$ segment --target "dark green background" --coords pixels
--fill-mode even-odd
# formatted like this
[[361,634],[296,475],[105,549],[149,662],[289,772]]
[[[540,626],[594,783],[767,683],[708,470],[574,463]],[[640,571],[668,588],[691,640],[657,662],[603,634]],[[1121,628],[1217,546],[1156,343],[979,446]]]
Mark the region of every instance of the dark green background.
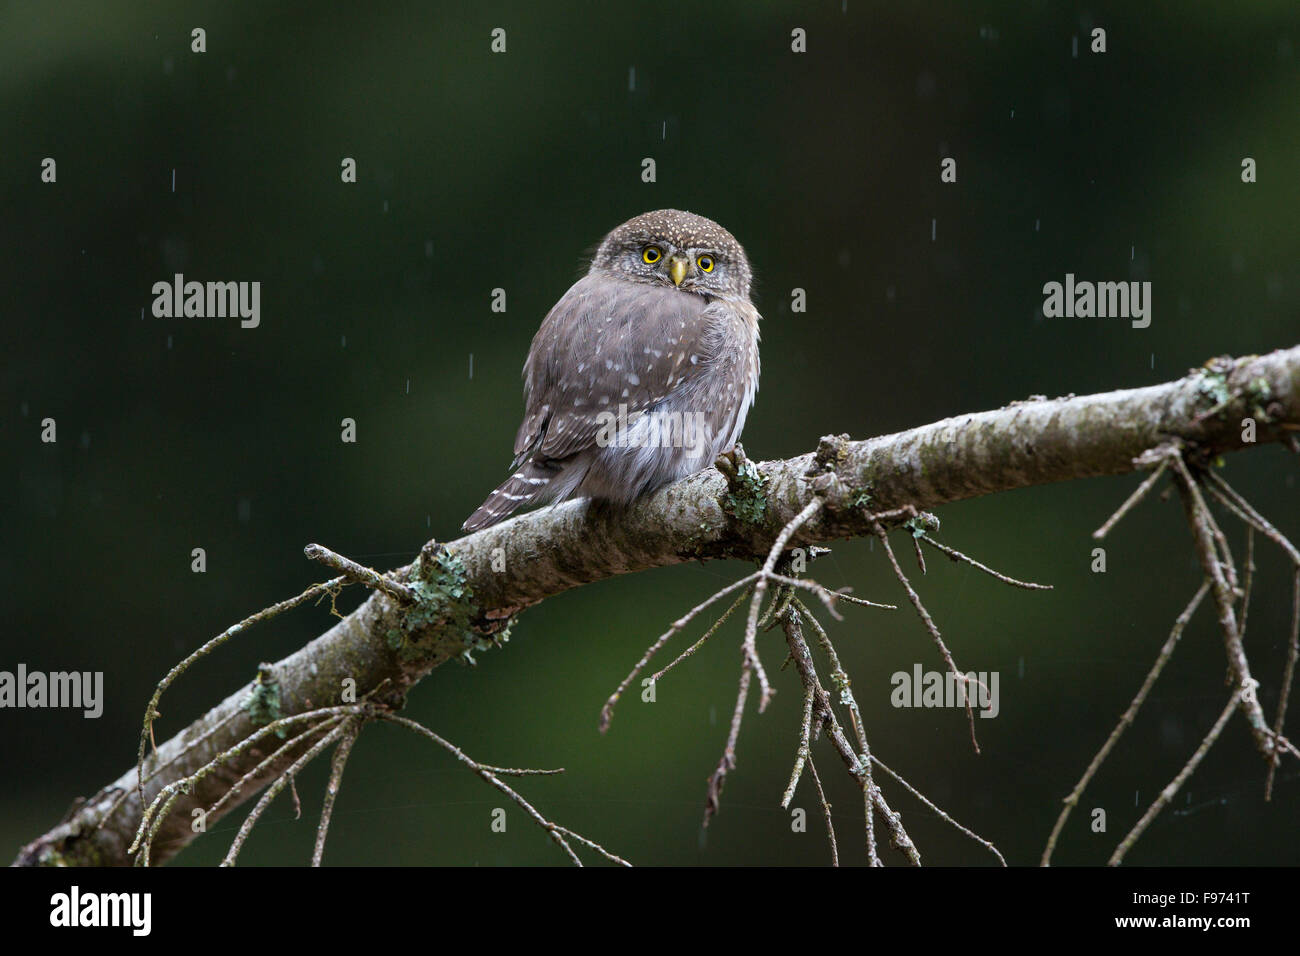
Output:
[[[1170,380],[1215,354],[1265,352],[1300,340],[1299,9],[1293,4],[829,3],[486,4],[14,3],[0,11],[0,188],[3,192],[2,502],[0,668],[104,670],[108,705],[98,722],[59,712],[0,711],[0,855],[11,853],[133,762],[141,712],[154,684],[176,660],[231,623],[322,578],[300,551],[311,540],[383,569],[406,563],[430,535],[448,539],[505,473],[521,406],[519,370],[540,317],[585,267],[582,252],[631,215],[670,205],[717,218],[745,244],[757,275],[765,371],[743,442],[760,459],[801,454],[828,432],[868,437],[1037,394],[1085,393]],[[961,712],[891,709],[889,674],[942,663],[914,614],[853,609],[834,627],[878,756],[1018,864],[1036,862],[1060,804],[1132,695],[1200,576],[1177,501],[1145,503],[1108,541],[1109,573],[1090,574],[1090,534],[1136,482],[1128,477],[1025,490],[942,508],[943,539],[1008,572],[1056,584],[1047,595],[1013,590],[936,559],[920,588],[964,668],[1001,671],[1001,717],[979,722],[984,754],[973,756]],[[660,684],[656,705],[625,700],[608,737],[595,732],[598,707],[665,624],[747,567],[713,563],[633,575],[565,594],[523,615],[506,650],[482,654],[477,670],[447,665],[414,690],[408,712],[488,763],[569,768],[521,787],[541,809],[641,864],[822,864],[828,857],[819,813],[802,790],[810,832],[795,835],[778,803],[793,756],[801,693],[789,671],[769,712],[748,716],[720,816],[702,833],[703,782],[718,758],[736,689],[738,626]],[[513,808],[504,836],[487,828],[501,798],[424,741],[378,726],[358,743],[333,821],[329,863],[560,864],[560,853]],[[1078,812],[1057,853],[1060,863],[1100,863],[1196,746],[1226,701],[1221,643],[1208,613],[1194,622],[1146,709],[1084,800],[1109,812],[1109,833],[1092,835]],[[1129,857],[1135,863],[1298,863],[1296,764],[1285,765],[1272,805],[1262,802],[1264,768],[1237,718],[1190,786]],[[329,625],[325,609],[302,609],[241,637],[182,679],[162,702],[166,735]],[[151,317],[151,285],[179,271],[191,279],[262,281],[262,324]],[[1091,280],[1151,280],[1153,324],[1042,318],[1042,285],[1069,273]],[[1288,623],[1289,577],[1277,550],[1263,546],[1247,645],[1271,716]],[[325,771],[318,765],[300,779],[304,819],[282,798],[245,848],[245,863],[307,862]],[[1225,474],[1295,536],[1297,460],[1274,445],[1231,459]],[[991,858],[893,785],[886,787],[928,862],[986,864]],[[903,598],[876,548],[842,542],[816,576],[881,601]],[[824,743],[816,752],[833,800],[843,859],[862,862],[861,800]],[[190,865],[217,861],[239,822],[232,816],[178,859]],[[760,647],[774,674],[784,653],[776,631]],[[939,183],[939,158],[957,157],[959,183]],[[1091,27],[1107,29],[1109,53],[1087,53]],[[57,419],[59,443],[40,444],[39,421]],[[1241,157],[1258,160],[1258,184],[1240,182]],[[58,160],[58,184],[38,181],[44,156]],[[358,444],[339,442],[341,418],[358,421]],[[359,183],[340,183],[342,157],[357,159]],[[790,314],[791,288],[807,289],[808,312]],[[190,550],[207,549],[208,573],[190,573]],[[508,290],[508,313],[489,311],[492,288]],[[808,53],[789,51],[794,26],[808,30]],[[207,29],[207,53],[190,53],[192,27]],[[508,30],[508,53],[488,51],[496,26]],[[658,183],[639,180],[645,156],[658,161]]]

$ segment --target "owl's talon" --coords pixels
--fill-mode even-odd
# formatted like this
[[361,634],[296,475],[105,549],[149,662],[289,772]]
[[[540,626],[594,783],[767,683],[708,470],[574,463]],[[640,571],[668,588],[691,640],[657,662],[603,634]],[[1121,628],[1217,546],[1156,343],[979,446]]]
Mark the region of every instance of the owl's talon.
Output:
[[743,447],[739,442],[718,455],[714,463],[715,467],[728,478],[729,483],[733,482],[742,467],[748,463]]
[[714,467],[727,478],[729,486],[735,480],[738,469],[738,464],[734,453],[734,449],[729,449],[718,454],[714,462]]

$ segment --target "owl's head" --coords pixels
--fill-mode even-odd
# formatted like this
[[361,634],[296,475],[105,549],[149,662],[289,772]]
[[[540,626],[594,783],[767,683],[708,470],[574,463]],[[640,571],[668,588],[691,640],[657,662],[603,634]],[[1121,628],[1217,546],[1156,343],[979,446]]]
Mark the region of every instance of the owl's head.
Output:
[[752,275],[744,250],[731,233],[710,219],[680,210],[666,209],[646,213],[629,220],[609,233],[602,242],[593,260],[591,269],[636,281],[667,284],[685,292],[730,299],[748,299]]

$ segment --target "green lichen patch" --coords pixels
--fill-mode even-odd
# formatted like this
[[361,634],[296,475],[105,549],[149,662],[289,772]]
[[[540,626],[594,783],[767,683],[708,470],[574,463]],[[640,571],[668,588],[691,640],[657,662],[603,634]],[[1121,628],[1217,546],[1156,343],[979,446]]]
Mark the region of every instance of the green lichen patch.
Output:
[[477,663],[472,653],[490,650],[508,642],[515,619],[511,617],[505,627],[500,631],[489,636],[470,631],[467,645],[457,658],[467,666],[476,666]]
[[[279,683],[268,664],[264,664],[259,667],[259,671],[249,696],[242,705],[254,725],[263,726],[283,717]],[[286,735],[286,728],[280,727],[275,733],[283,739]]]
[[1248,383],[1244,390],[1252,415],[1259,421],[1266,424],[1273,423],[1273,418],[1266,409],[1272,400],[1272,390],[1268,380],[1260,376]]
[[1199,369],[1199,380],[1197,384],[1198,391],[1207,401],[1212,408],[1226,403],[1232,398],[1225,373],[1217,370]]
[[414,663],[427,658],[442,658],[451,654],[467,664],[474,664],[472,653],[498,646],[508,640],[510,624],[494,634],[485,635],[474,628],[473,622],[481,616],[481,610],[475,601],[467,570],[461,558],[439,544],[423,552],[407,583],[415,600],[400,611],[400,628],[390,628],[384,636],[403,662]]
[[730,490],[724,497],[722,503],[724,510],[740,521],[747,524],[762,524],[765,518],[768,505],[766,491],[768,479],[753,462],[745,460],[740,463],[729,483]]
[[919,512],[916,516],[908,519],[902,526],[911,531],[913,538],[919,538],[930,532],[938,532],[940,525],[938,517],[928,512]]

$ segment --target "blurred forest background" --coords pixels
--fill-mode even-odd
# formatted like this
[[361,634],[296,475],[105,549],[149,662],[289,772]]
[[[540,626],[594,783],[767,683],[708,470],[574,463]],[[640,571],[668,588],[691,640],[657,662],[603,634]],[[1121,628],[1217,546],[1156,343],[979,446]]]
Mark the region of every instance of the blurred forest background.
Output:
[[[1139,386],[1176,378],[1213,355],[1271,351],[1300,341],[1299,8],[1295,3],[751,3],[705,4],[14,2],[0,8],[0,189],[4,200],[0,380],[2,668],[104,671],[106,707],[99,721],[60,711],[0,711],[0,845],[7,857],[133,763],[141,716],[153,686],[179,658],[233,622],[324,577],[300,552],[312,540],[383,570],[408,562],[428,536],[447,540],[505,473],[522,407],[520,369],[535,328],[607,230],[646,209],[686,208],[724,223],[749,250],[763,316],[763,383],[743,441],[757,459],[805,453],[827,432],[869,437],[1024,398]],[[1108,573],[1090,573],[1091,533],[1137,483],[1132,476],[1029,489],[942,508],[942,539],[1007,573],[1055,584],[1052,593],[1023,593],[935,557],[919,588],[963,668],[1001,671],[1001,716],[979,722],[983,755],[973,755],[963,712],[891,708],[891,673],[943,666],[914,614],[850,608],[834,629],[878,756],[1016,863],[1036,863],[1060,805],[1130,699],[1200,577],[1178,501],[1144,503],[1107,541]],[[794,755],[802,693],[792,672],[777,675],[774,707],[748,716],[719,817],[701,830],[705,783],[721,752],[738,676],[739,619],[659,686],[657,704],[625,700],[607,737],[595,731],[599,705],[665,625],[747,567],[713,562],[634,575],[567,593],[523,615],[506,649],[481,655],[476,669],[445,665],[412,692],[408,712],[486,763],[569,768],[520,788],[544,812],[641,864],[825,864],[822,818],[804,789],[810,832],[797,834],[778,805]],[[362,734],[333,817],[327,864],[562,864],[563,855],[513,808],[505,835],[488,829],[501,797],[426,742],[386,725]],[[1083,801],[1108,810],[1109,833],[1094,835],[1076,812],[1055,860],[1098,865],[1200,742],[1227,699],[1221,638],[1203,609],[1141,715]],[[1264,767],[1237,717],[1190,785],[1130,854],[1132,864],[1300,863],[1295,823],[1300,773],[1284,763],[1272,804],[1262,802]],[[326,608],[303,608],[242,636],[184,677],[163,700],[160,740],[332,623]],[[1118,319],[1043,319],[1041,286],[1070,272],[1082,279],[1152,281],[1153,323],[1141,331]],[[1277,550],[1261,542],[1247,647],[1271,718],[1289,620],[1289,574]],[[189,279],[261,281],[261,321],[153,318],[151,285],[179,271]],[[300,777],[301,821],[283,796],[246,846],[241,863],[308,863],[327,764]],[[1224,475],[1295,538],[1298,459],[1271,445],[1230,458]],[[814,575],[878,601],[905,603],[877,547],[840,542]],[[992,859],[890,783],[885,788],[929,863],[986,864]],[[862,863],[861,799],[824,743],[816,752],[833,801],[843,860]],[[243,813],[220,822],[176,863],[211,865],[224,853]],[[776,630],[759,645],[772,672],[785,654]],[[943,156],[958,159],[958,183],[939,182]],[[57,419],[58,444],[39,442],[44,417]],[[340,182],[342,158],[357,159],[358,183]],[[1106,29],[1107,53],[1088,52],[1093,27]],[[45,156],[57,159],[57,184],[39,182]],[[343,417],[358,422],[357,444],[339,441]],[[790,313],[792,288],[807,290],[807,313]],[[206,548],[208,572],[190,572],[192,548]],[[206,29],[207,53],[190,52],[192,28]],[[489,51],[494,27],[507,30],[507,53]],[[1258,162],[1258,183],[1240,181],[1245,156]],[[642,158],[657,160],[657,183],[641,182]],[[507,313],[489,310],[495,287],[508,291]],[[807,30],[807,53],[791,52],[793,28]]]

